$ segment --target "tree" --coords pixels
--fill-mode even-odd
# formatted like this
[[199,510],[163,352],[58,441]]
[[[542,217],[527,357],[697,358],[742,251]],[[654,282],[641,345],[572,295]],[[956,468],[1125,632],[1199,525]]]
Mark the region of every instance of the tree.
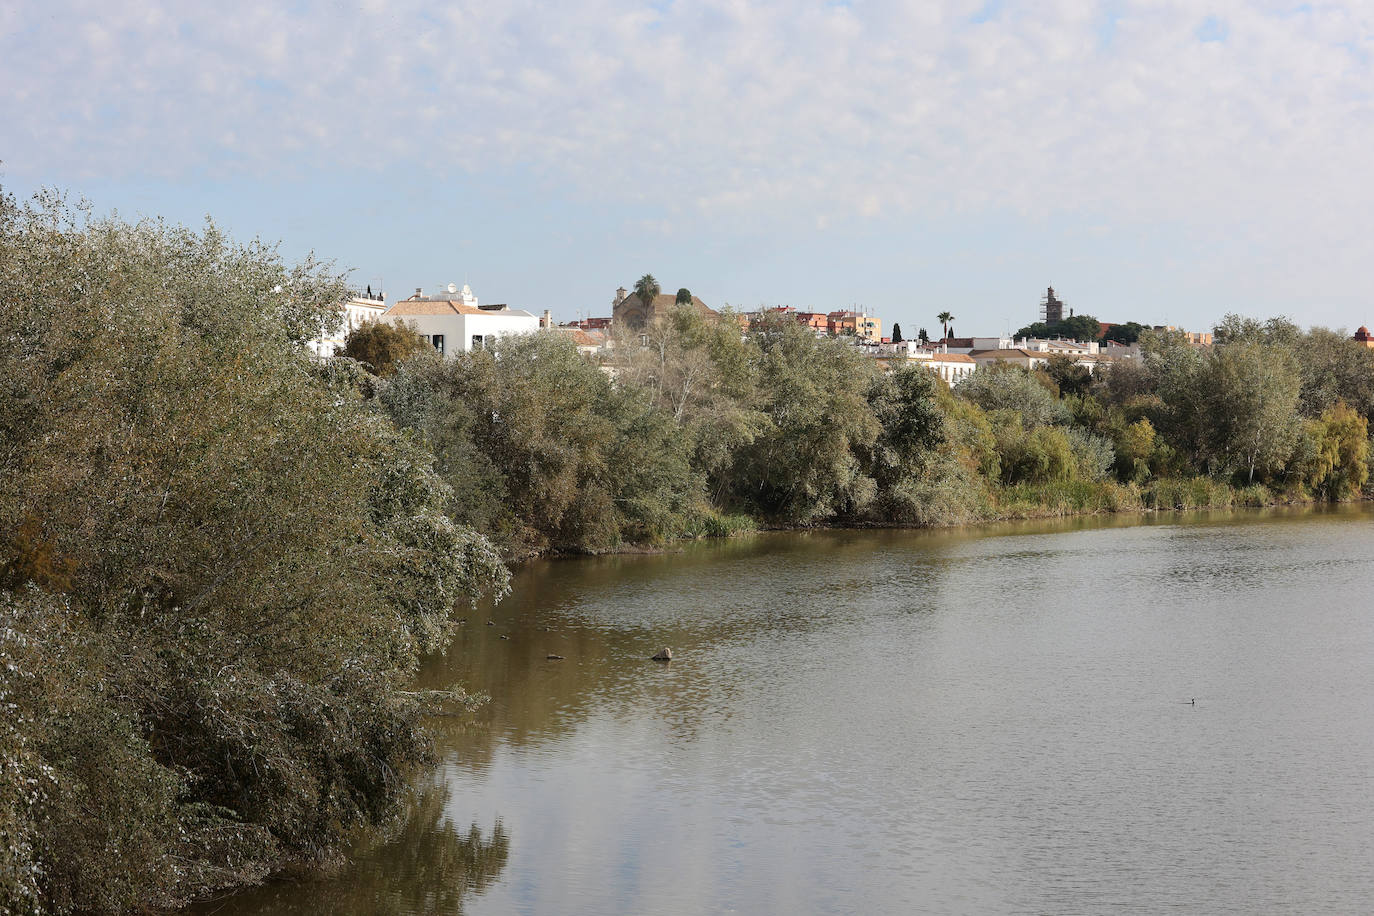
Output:
[[929,338],[926,329],[922,328],[919,329],[918,336],[920,343],[925,344],[929,342]]
[[1135,344],[1146,327],[1136,322],[1131,321],[1123,324],[1117,324],[1108,329],[1103,336],[1103,341],[1112,341],[1127,346]]
[[891,340],[892,343],[899,343],[903,342],[901,330],[899,323],[894,322],[892,329]]
[[691,304],[693,299],[691,292],[686,288],[680,288],[677,292],[675,300],[675,304]]
[[1115,446],[1118,475],[1124,480],[1139,482],[1145,479],[1151,473],[1150,462],[1156,451],[1156,430],[1147,418],[1141,418],[1123,428],[1116,439]]
[[856,514],[871,502],[876,488],[856,457],[856,450],[870,447],[881,430],[867,399],[873,364],[839,339],[818,339],[794,319],[770,313],[758,322],[752,337],[758,349],[759,408],[766,417],[766,425],[734,454],[727,495],[734,505],[752,510],[767,518],[803,524],[840,515]]
[[1374,417],[1374,351],[1351,339],[1348,335],[1323,328],[1313,328],[1293,351],[1301,367],[1302,381],[1301,407],[1306,416],[1314,418],[1343,401],[1367,419]]
[[1089,315],[1077,315],[1053,323],[1036,322],[1019,329],[1015,336],[1019,338],[1052,338],[1056,337],[1087,342],[1097,340],[1102,334],[1101,323]]
[[1157,390],[1164,407],[1161,417],[1165,438],[1200,470],[1223,477],[1242,475],[1248,483],[1283,470],[1298,443],[1300,427],[1297,410],[1302,378],[1296,359],[1288,346],[1266,344],[1260,340],[1232,337],[1228,344],[1207,349],[1191,347],[1176,336],[1141,335],[1148,344],[1147,368],[1157,379]]
[[1018,339],[1046,339],[1053,336],[1051,325],[1044,322],[1035,322],[1019,329],[1013,336]]
[[1060,394],[1066,396],[1081,395],[1087,393],[1092,386],[1093,380],[1091,369],[1081,365],[1072,357],[1060,354],[1055,354],[1050,356],[1043,371],[1055,384]]
[[1023,426],[1029,429],[1044,425],[1067,423],[1069,419],[1069,411],[1052,390],[1053,382],[1022,367],[1001,363],[995,363],[974,373],[962,381],[955,390],[960,397],[973,402],[987,412],[1004,411],[1019,417]]
[[337,354],[367,364],[377,375],[391,376],[401,361],[434,351],[412,325],[386,321],[370,321],[362,324],[349,333],[342,348]]
[[1370,444],[1366,419],[1344,403],[1337,403],[1323,412],[1319,419],[1308,421],[1305,432],[1314,442],[1313,454],[1305,473],[1306,482],[1315,494],[1329,501],[1346,501],[1358,495],[1369,477]]
[[712,493],[720,493],[724,488],[733,450],[748,442],[767,421],[757,409],[758,352],[751,342],[741,338],[737,324],[728,318],[713,321],[689,306],[681,305],[658,317],[635,334],[633,342],[620,335],[610,357],[619,383],[634,386],[651,405],[668,413],[681,428],[692,450],[694,467],[705,474]]
[[939,313],[936,317],[942,324],[942,339],[948,339],[948,328],[950,323],[954,317],[952,313],[946,310]]
[[657,542],[681,533],[683,522],[702,502],[700,477],[690,467],[690,445],[669,414],[652,404],[632,378],[614,386],[598,366],[581,357],[572,341],[562,335],[540,334],[503,338],[499,358],[490,351],[473,351],[453,360],[405,363],[380,398],[397,423],[416,431],[437,454],[439,471],[454,488],[449,508],[455,520],[487,530],[509,555],[523,556],[546,551],[602,551],[625,542]]
[[638,299],[645,310],[646,315],[650,314],[656,298],[661,292],[660,285],[651,274],[644,274],[634,285],[633,295]]
[[[305,346],[346,292],[325,264],[287,265],[266,245],[233,245],[211,223],[200,233],[156,223],[90,219],[48,195],[23,210],[0,196],[0,303],[0,423],[0,533],[19,532],[0,551],[0,832],[0,889],[13,874],[35,877],[25,910],[108,912],[174,906],[208,890],[257,880],[282,860],[318,858],[340,848],[349,826],[382,820],[406,784],[404,773],[425,758],[420,699],[410,691],[421,654],[442,648],[453,631],[453,607],[505,586],[505,570],[487,540],[443,516],[447,490],[430,469],[431,458],[307,353]],[[14,795],[13,766],[30,781]]]

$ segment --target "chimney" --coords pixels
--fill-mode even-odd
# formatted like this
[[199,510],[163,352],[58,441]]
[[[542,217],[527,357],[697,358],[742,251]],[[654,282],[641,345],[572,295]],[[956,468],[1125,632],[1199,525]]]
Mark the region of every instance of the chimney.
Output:
[[415,298],[422,298],[422,288],[415,288]]
[[552,314],[550,309],[544,309],[540,324],[541,328],[546,329],[553,327],[552,318]]

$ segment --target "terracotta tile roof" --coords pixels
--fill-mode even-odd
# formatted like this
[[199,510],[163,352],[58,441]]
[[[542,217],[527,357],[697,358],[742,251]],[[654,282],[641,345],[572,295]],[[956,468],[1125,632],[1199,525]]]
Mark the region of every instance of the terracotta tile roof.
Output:
[[564,327],[558,329],[571,338],[575,345],[581,347],[600,347],[604,345],[606,339],[604,334],[589,332],[579,328],[571,327]]
[[461,314],[471,315],[486,313],[482,309],[453,300],[402,300],[395,303],[384,313],[384,317],[429,316]]
[[949,353],[933,353],[931,356],[931,362],[939,362],[974,363],[977,361],[965,354]]

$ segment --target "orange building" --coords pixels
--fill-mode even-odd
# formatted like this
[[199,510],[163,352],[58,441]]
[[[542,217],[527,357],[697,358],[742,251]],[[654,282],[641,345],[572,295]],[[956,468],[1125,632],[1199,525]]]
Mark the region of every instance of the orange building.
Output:
[[1367,348],[1374,348],[1374,335],[1372,335],[1367,327],[1362,326],[1354,333],[1353,340]]
[[851,310],[842,310],[829,313],[827,317],[827,331],[834,336],[853,335],[878,343],[882,337],[882,322],[878,317]]

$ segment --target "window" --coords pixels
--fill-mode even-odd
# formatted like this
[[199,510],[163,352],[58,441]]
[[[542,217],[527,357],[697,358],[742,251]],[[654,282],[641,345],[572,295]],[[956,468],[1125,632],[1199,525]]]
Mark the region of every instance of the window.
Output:
[[479,334],[472,336],[471,343],[471,349],[483,349],[483,336]]
[[442,355],[445,351],[445,346],[444,335],[440,334],[435,334],[432,338],[432,342],[435,349]]

